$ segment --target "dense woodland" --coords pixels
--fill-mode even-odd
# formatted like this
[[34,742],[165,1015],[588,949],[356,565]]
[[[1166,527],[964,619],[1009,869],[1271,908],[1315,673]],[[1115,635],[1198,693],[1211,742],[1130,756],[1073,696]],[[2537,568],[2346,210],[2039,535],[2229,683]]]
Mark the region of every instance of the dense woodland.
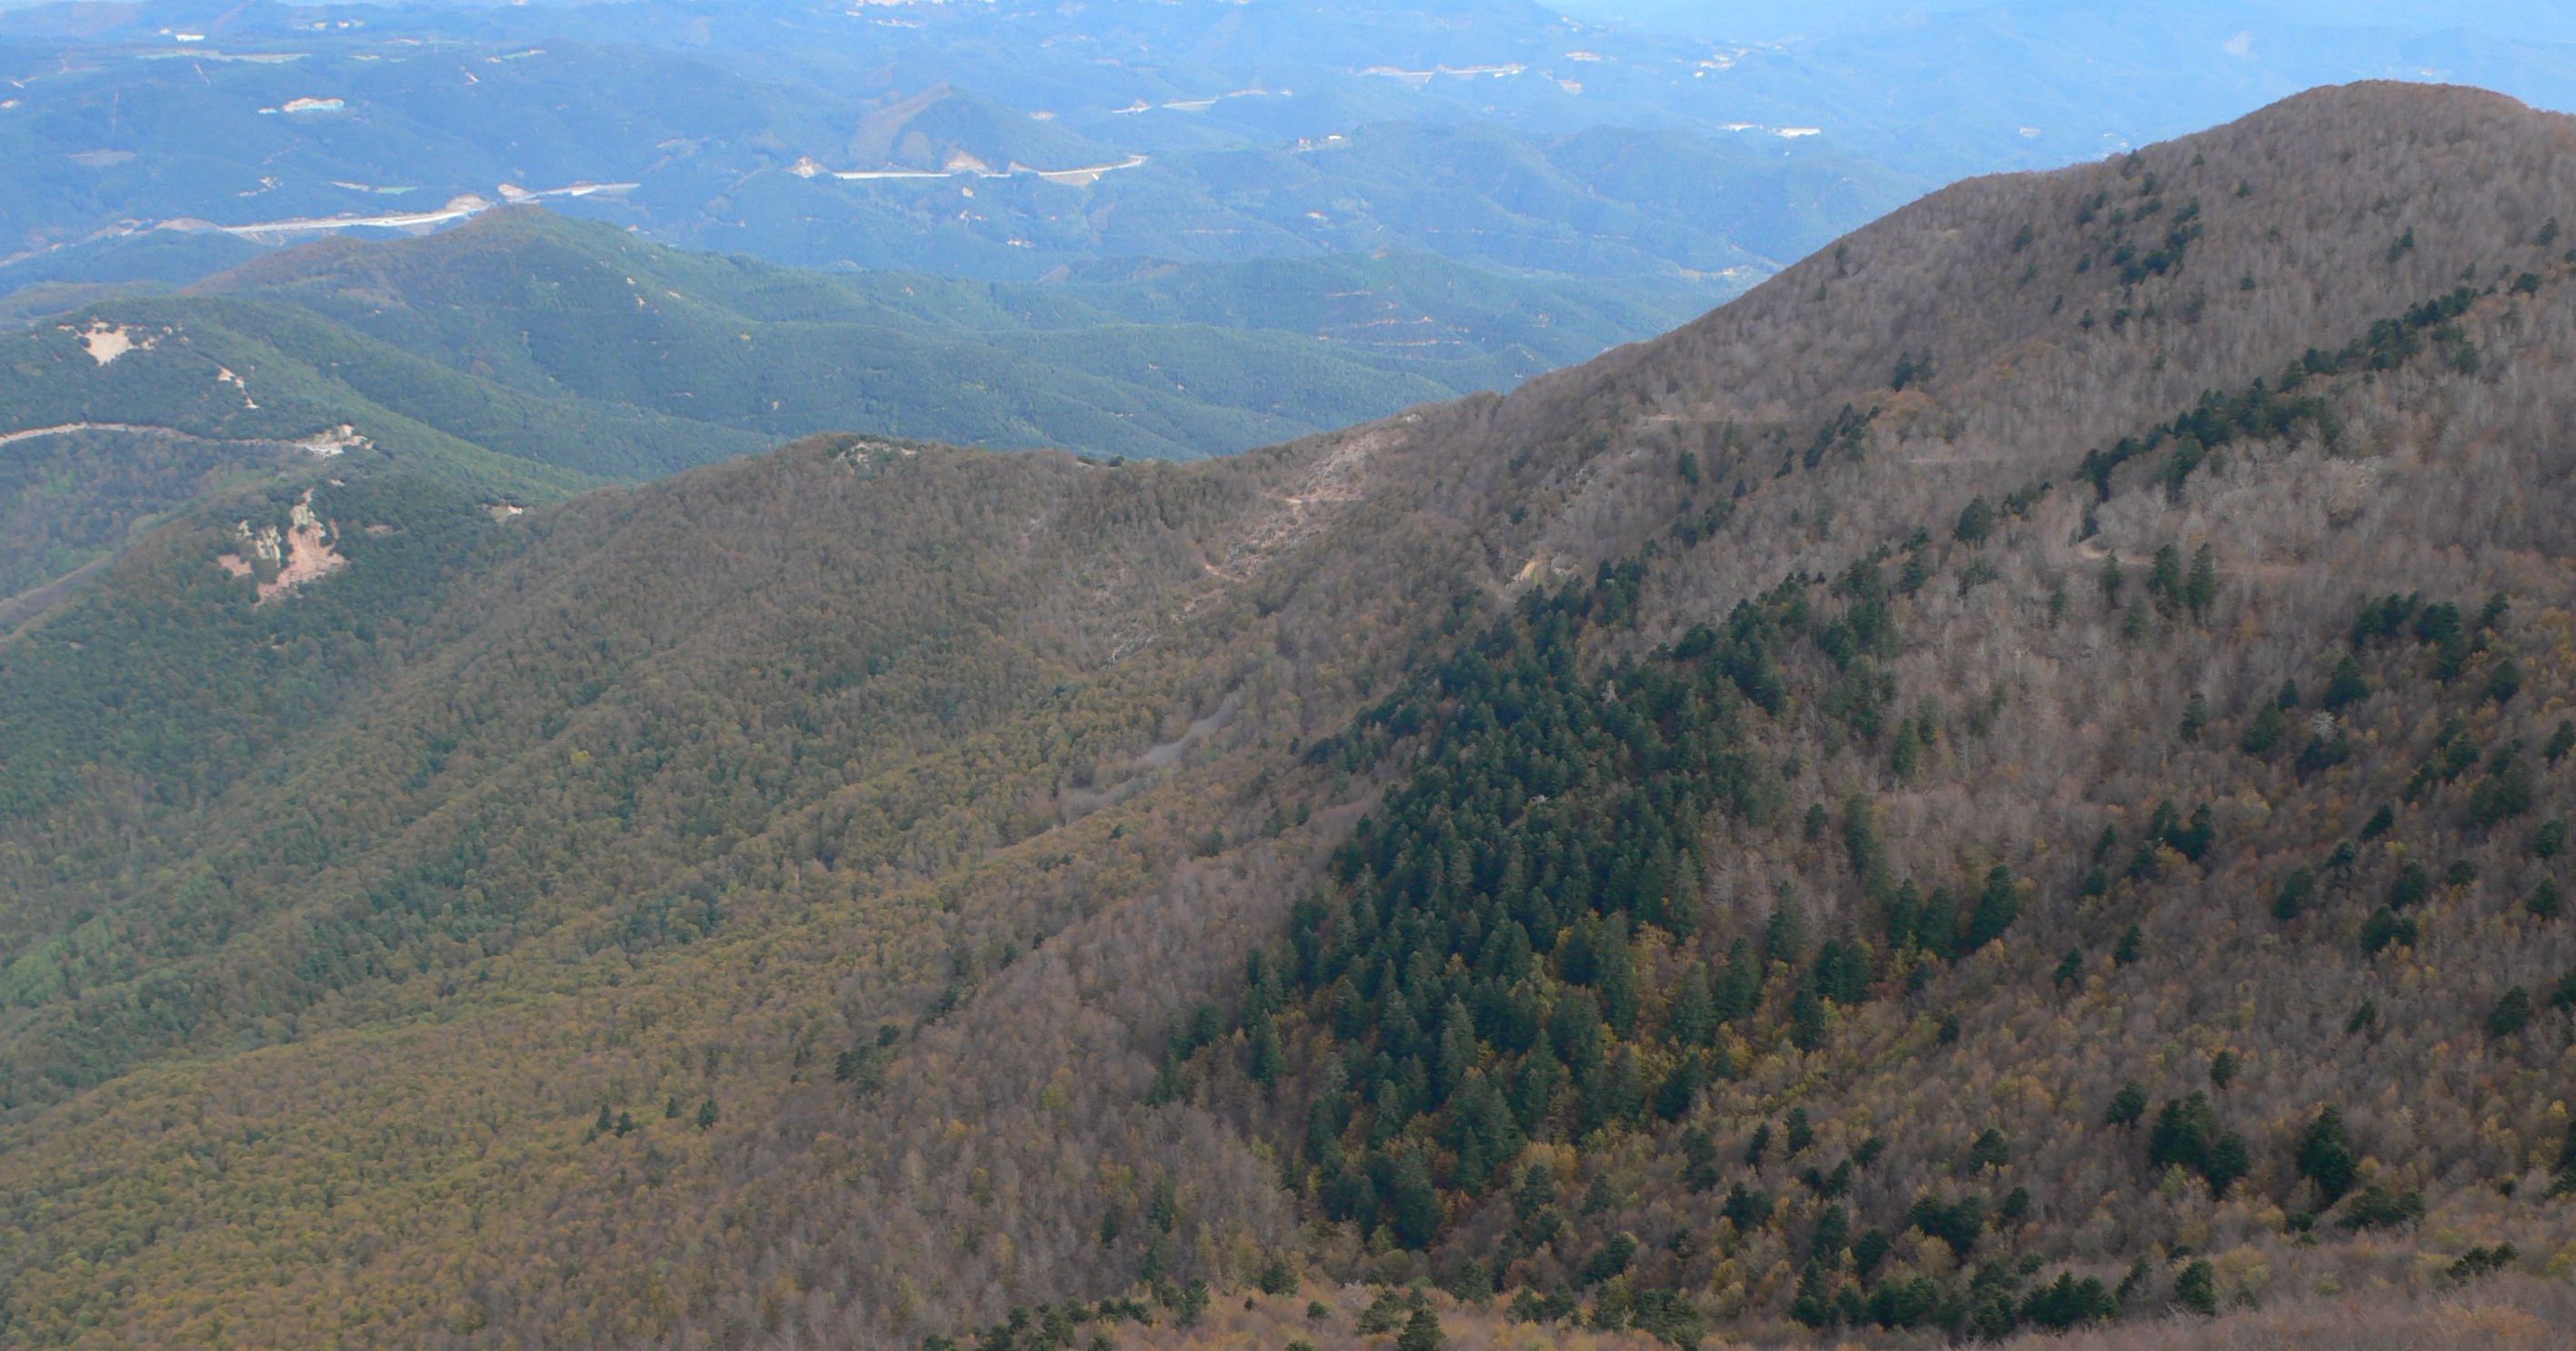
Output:
[[1241,450],[1521,380],[1686,318],[1743,284],[1575,284],[1491,273],[1428,256],[1388,255],[1162,267],[1046,284],[1001,285],[896,273],[821,274],[655,245],[603,224],[558,218],[532,207],[493,211],[455,229],[419,239],[323,242],[266,255],[178,292],[140,291],[49,312],[0,338],[0,487],[11,527],[0,566],[0,629],[50,608],[83,574],[158,523],[276,473],[308,485],[396,472],[522,507],[761,452],[797,435],[845,427],[1003,449],[1053,447],[1106,459],[1187,459]]
[[[204,437],[294,438],[346,422],[414,458],[452,457],[462,444],[579,485],[638,480],[766,449],[791,436],[842,426],[998,448],[1054,447],[1106,457],[1181,459],[1237,451],[1520,380],[1680,320],[1732,288],[1556,283],[1407,255],[1170,268],[1115,280],[1005,286],[899,273],[828,275],[650,244],[612,227],[518,207],[418,240],[323,242],[264,256],[181,291],[119,297],[30,325],[0,343],[0,401],[12,430],[86,420],[172,427]],[[99,326],[127,333],[136,348],[98,366],[80,340]]]
[[0,457],[0,461],[0,596],[11,597],[73,573],[110,554],[161,518],[212,497],[225,497],[262,475],[292,469],[294,458],[275,445],[204,440],[193,437],[74,433],[19,443]]
[[269,604],[214,563],[236,522],[292,510],[284,484],[160,527],[0,651],[0,1341],[69,1346],[1445,1347],[2002,1343],[2111,1348],[2563,1341],[2576,1248],[2576,871],[2575,454],[2564,441],[2576,327],[2576,171],[2568,122],[2468,91],[2366,86],[2305,95],[2232,127],[2075,171],[1968,183],[1904,210],[1675,335],[1521,388],[1217,462],[1123,466],[839,436],[498,521],[471,492],[389,475],[316,492],[349,567]]

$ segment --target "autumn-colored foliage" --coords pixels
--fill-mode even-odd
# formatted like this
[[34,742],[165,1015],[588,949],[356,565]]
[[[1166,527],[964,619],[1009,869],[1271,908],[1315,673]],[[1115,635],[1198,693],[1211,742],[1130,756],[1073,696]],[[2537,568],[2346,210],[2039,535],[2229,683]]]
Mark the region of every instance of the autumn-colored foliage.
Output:
[[497,523],[463,498],[358,487],[316,499],[355,542],[346,571],[268,607],[215,564],[216,524],[176,522],[50,620],[0,643],[0,745],[0,863],[0,1341],[64,1346],[1252,1346],[1492,1347],[2047,1338],[2070,1348],[2548,1342],[2576,1255],[2567,820],[2576,817],[2576,539],[2566,376],[2576,365],[2576,262],[2542,239],[2576,210],[2569,124],[2465,91],[2363,87],[2304,96],[2228,129],[2060,175],[1971,183],[1922,201],[1678,334],[1524,388],[1204,466],[1112,466],[838,437]]

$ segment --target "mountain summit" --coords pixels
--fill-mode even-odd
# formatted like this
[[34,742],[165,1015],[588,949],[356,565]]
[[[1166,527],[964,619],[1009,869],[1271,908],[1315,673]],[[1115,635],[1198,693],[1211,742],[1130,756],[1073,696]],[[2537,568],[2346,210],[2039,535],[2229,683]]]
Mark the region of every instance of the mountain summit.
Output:
[[[2302,95],[2228,127],[2078,169],[1967,182],[1896,212],[1682,330],[1523,386],[1219,461],[1120,465],[837,435],[496,521],[485,503],[364,480],[161,526],[58,613],[0,643],[0,1331],[31,1346],[829,1346],[1308,1345],[1751,1344],[2087,1334],[2083,1346],[2549,1344],[2576,1316],[2560,1274],[2576,1259],[2569,818],[2576,813],[2576,462],[2564,436],[2576,335],[2576,123],[2468,90],[2371,84]],[[303,509],[344,564],[285,593],[243,547]]]

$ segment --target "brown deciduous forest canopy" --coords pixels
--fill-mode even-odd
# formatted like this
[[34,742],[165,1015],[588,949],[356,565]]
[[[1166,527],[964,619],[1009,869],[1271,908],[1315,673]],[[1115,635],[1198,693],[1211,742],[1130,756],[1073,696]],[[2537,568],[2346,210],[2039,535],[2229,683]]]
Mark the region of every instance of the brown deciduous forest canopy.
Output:
[[2080,1348],[2561,1344],[2576,1264],[2576,538],[2576,123],[2469,90],[2370,84],[2304,94],[2231,126],[2080,169],[1962,183],[1863,230],[1687,328],[1521,388],[1216,462],[1126,466],[839,435],[506,519],[446,480],[389,473],[314,492],[346,567],[284,591],[218,561],[303,501],[276,485],[164,525],[0,651],[0,1343],[56,1347],[785,1347],[1925,1345],[1971,1337]]

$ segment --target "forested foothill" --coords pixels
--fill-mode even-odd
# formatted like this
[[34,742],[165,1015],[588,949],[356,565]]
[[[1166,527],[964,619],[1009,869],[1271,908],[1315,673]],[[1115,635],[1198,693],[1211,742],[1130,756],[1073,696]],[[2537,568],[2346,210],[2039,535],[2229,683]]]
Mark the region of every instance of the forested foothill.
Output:
[[0,546],[0,629],[49,610],[155,524],[192,510],[218,517],[242,498],[389,476],[434,479],[503,513],[758,452],[799,435],[842,426],[996,449],[1055,448],[1106,460],[1186,459],[1236,451],[1520,381],[1696,313],[1708,291],[1508,277],[1424,256],[1287,259],[1153,269],[1117,279],[1012,285],[889,273],[831,276],[649,244],[615,228],[526,208],[493,212],[428,238],[334,239],[260,257],[178,292],[99,300],[0,335],[0,469],[10,531]]

